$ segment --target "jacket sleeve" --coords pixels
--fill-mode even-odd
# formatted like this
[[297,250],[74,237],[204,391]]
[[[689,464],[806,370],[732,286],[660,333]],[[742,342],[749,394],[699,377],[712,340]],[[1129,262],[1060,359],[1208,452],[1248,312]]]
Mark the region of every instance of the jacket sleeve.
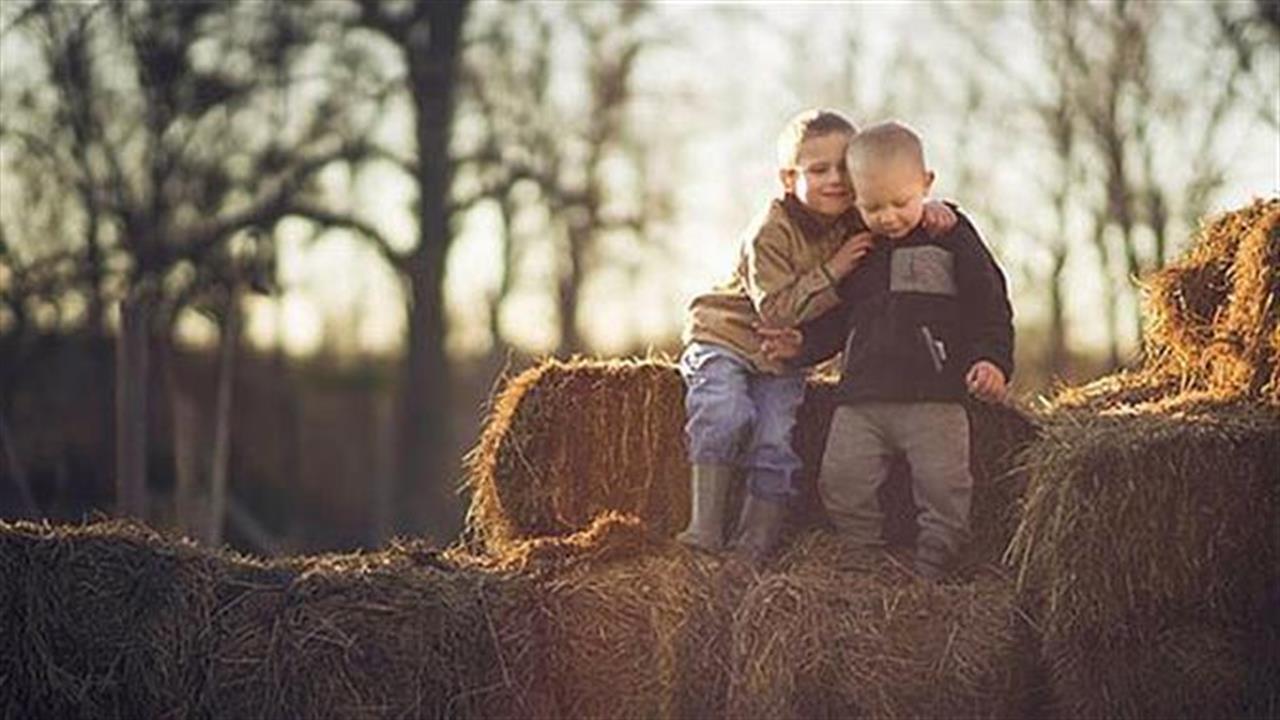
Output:
[[803,339],[801,354],[789,364],[798,367],[810,366],[824,361],[832,357],[842,350],[848,333],[848,308],[840,306],[825,313],[814,319],[799,326]]
[[988,360],[1001,369],[1007,380],[1011,380],[1014,369],[1013,350],[1014,345],[1013,312],[1009,301],[1006,279],[978,232],[966,216],[961,215],[956,228],[956,270],[967,345],[967,367],[980,360]]
[[770,213],[758,227],[745,245],[746,287],[749,298],[764,324],[771,327],[792,327],[819,316],[840,302],[827,269],[822,264],[806,272],[799,272],[793,250],[803,240],[794,236],[798,232]]

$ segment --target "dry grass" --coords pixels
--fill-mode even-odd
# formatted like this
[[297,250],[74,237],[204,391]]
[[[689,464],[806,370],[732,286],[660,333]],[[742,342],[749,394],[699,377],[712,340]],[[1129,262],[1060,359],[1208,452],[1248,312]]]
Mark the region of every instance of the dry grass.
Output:
[[133,524],[112,522],[70,528],[0,523],[0,619],[0,717],[51,718],[219,717],[341,718],[721,717],[727,674],[728,603],[717,582],[720,562],[638,533],[635,519],[609,515],[575,538],[528,543],[524,552],[500,561],[399,541],[383,552],[302,558],[271,564],[195,547]]
[[1272,198],[1207,220],[1187,254],[1145,280],[1145,362],[1139,371],[1124,373],[1061,394],[1054,404],[1060,408],[1103,408],[1193,393],[1218,402],[1235,400],[1280,405],[1280,303],[1276,300],[1280,287],[1280,199]]
[[197,548],[128,523],[99,523],[76,528],[0,523],[0,562],[5,570],[0,671],[0,716],[17,718],[93,718],[278,717],[283,718],[490,717],[489,707],[512,707],[502,696],[513,690],[501,682],[502,653],[489,627],[508,591],[501,575],[417,563],[410,554],[394,549],[378,554],[305,558],[272,565]]
[[1143,367],[1063,392],[1050,404],[1041,439],[1024,452],[1028,484],[1023,516],[1009,553],[1019,572],[1021,598],[1043,626],[1043,659],[1052,687],[1052,708],[1062,717],[1280,717],[1280,434],[1280,328],[1280,200],[1272,199],[1209,220],[1187,255],[1147,280],[1145,354]]
[[805,536],[790,549],[775,573],[767,574],[751,588],[734,615],[733,676],[729,696],[729,717],[808,718],[1026,718],[1035,700],[1034,647],[1016,608],[1013,583],[992,566],[976,571],[967,580],[938,585],[920,581],[909,571],[909,562],[885,552],[848,547],[836,535],[819,531]]
[[663,551],[620,560],[576,563],[539,574],[525,604],[502,625],[504,644],[534,648],[530,663],[548,716],[566,718],[666,718],[721,717],[727,674],[725,663],[729,612],[713,581],[719,564],[670,544]]
[[1106,716],[1118,713],[1145,716],[1184,716],[1183,707],[1210,707],[1229,716],[1275,691],[1274,679],[1241,696],[1236,692],[1244,681],[1224,683],[1216,690],[1190,676],[1169,671],[1164,639],[1184,626],[1208,626],[1249,638],[1240,657],[1209,656],[1205,662],[1251,667],[1280,678],[1280,613],[1280,476],[1280,417],[1270,405],[1220,404],[1195,395],[1106,412],[1060,411],[1044,428],[1044,438],[1027,452],[1030,481],[1023,520],[1011,547],[1025,598],[1043,624],[1046,661],[1055,685],[1055,703],[1066,716]]

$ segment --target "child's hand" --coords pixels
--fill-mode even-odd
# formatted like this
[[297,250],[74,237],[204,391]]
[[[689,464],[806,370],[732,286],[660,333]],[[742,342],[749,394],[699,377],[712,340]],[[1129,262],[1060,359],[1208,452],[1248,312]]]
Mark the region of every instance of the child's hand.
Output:
[[935,237],[950,231],[958,221],[956,214],[950,207],[941,201],[929,200],[924,204],[922,222],[923,227],[930,236]]
[[798,329],[790,327],[784,328],[769,328],[757,324],[754,329],[761,338],[761,351],[770,362],[785,363],[799,356],[803,345],[803,334]]
[[966,375],[966,384],[970,393],[982,400],[989,402],[999,402],[1003,400],[1007,391],[1005,374],[992,362],[985,360],[979,360],[973,364]]
[[874,236],[869,232],[864,232],[852,236],[843,243],[827,261],[827,267],[833,277],[839,279],[849,274],[860,264],[861,260],[871,249],[874,243]]

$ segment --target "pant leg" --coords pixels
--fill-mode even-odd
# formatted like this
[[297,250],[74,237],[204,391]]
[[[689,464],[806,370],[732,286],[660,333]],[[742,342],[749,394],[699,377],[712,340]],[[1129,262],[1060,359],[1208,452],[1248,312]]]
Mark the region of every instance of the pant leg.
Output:
[[750,394],[755,408],[755,421],[750,440],[744,455],[748,490],[757,497],[775,502],[787,500],[796,494],[794,479],[803,465],[791,442],[799,408],[803,401],[805,390],[805,377],[798,373],[779,375],[755,373],[749,379]]
[[879,405],[869,404],[837,407],[834,413],[821,466],[818,483],[821,498],[831,520],[838,530],[860,544],[879,546],[884,544],[883,534],[884,516],[876,493],[889,474],[891,451],[878,421]]
[[919,517],[920,533],[917,542],[917,554],[940,566],[957,555],[970,538],[970,517],[973,483],[970,466],[969,421],[964,407],[957,403],[910,403],[903,405],[893,424],[895,439],[905,452],[912,471],[912,488],[916,504],[923,509]]
[[680,369],[686,383],[685,407],[687,416],[686,429],[690,462],[696,464],[739,464],[743,442],[755,419],[755,412],[749,391],[750,365],[730,351],[711,344],[691,343],[681,355]]

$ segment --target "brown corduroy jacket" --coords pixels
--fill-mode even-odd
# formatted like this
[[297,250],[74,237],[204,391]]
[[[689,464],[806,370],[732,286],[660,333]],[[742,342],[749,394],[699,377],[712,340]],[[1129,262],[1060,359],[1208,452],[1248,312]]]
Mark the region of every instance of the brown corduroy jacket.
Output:
[[757,372],[778,373],[786,370],[781,364],[770,362],[760,352],[760,343],[754,327],[757,323],[774,327],[794,326],[815,318],[839,304],[840,300],[831,276],[824,263],[849,236],[866,228],[854,208],[835,218],[824,217],[806,208],[793,194],[772,201],[743,235],[738,261],[730,278],[709,291],[694,298],[687,314],[683,340],[686,344],[695,341],[712,343],[728,348],[750,361]]

